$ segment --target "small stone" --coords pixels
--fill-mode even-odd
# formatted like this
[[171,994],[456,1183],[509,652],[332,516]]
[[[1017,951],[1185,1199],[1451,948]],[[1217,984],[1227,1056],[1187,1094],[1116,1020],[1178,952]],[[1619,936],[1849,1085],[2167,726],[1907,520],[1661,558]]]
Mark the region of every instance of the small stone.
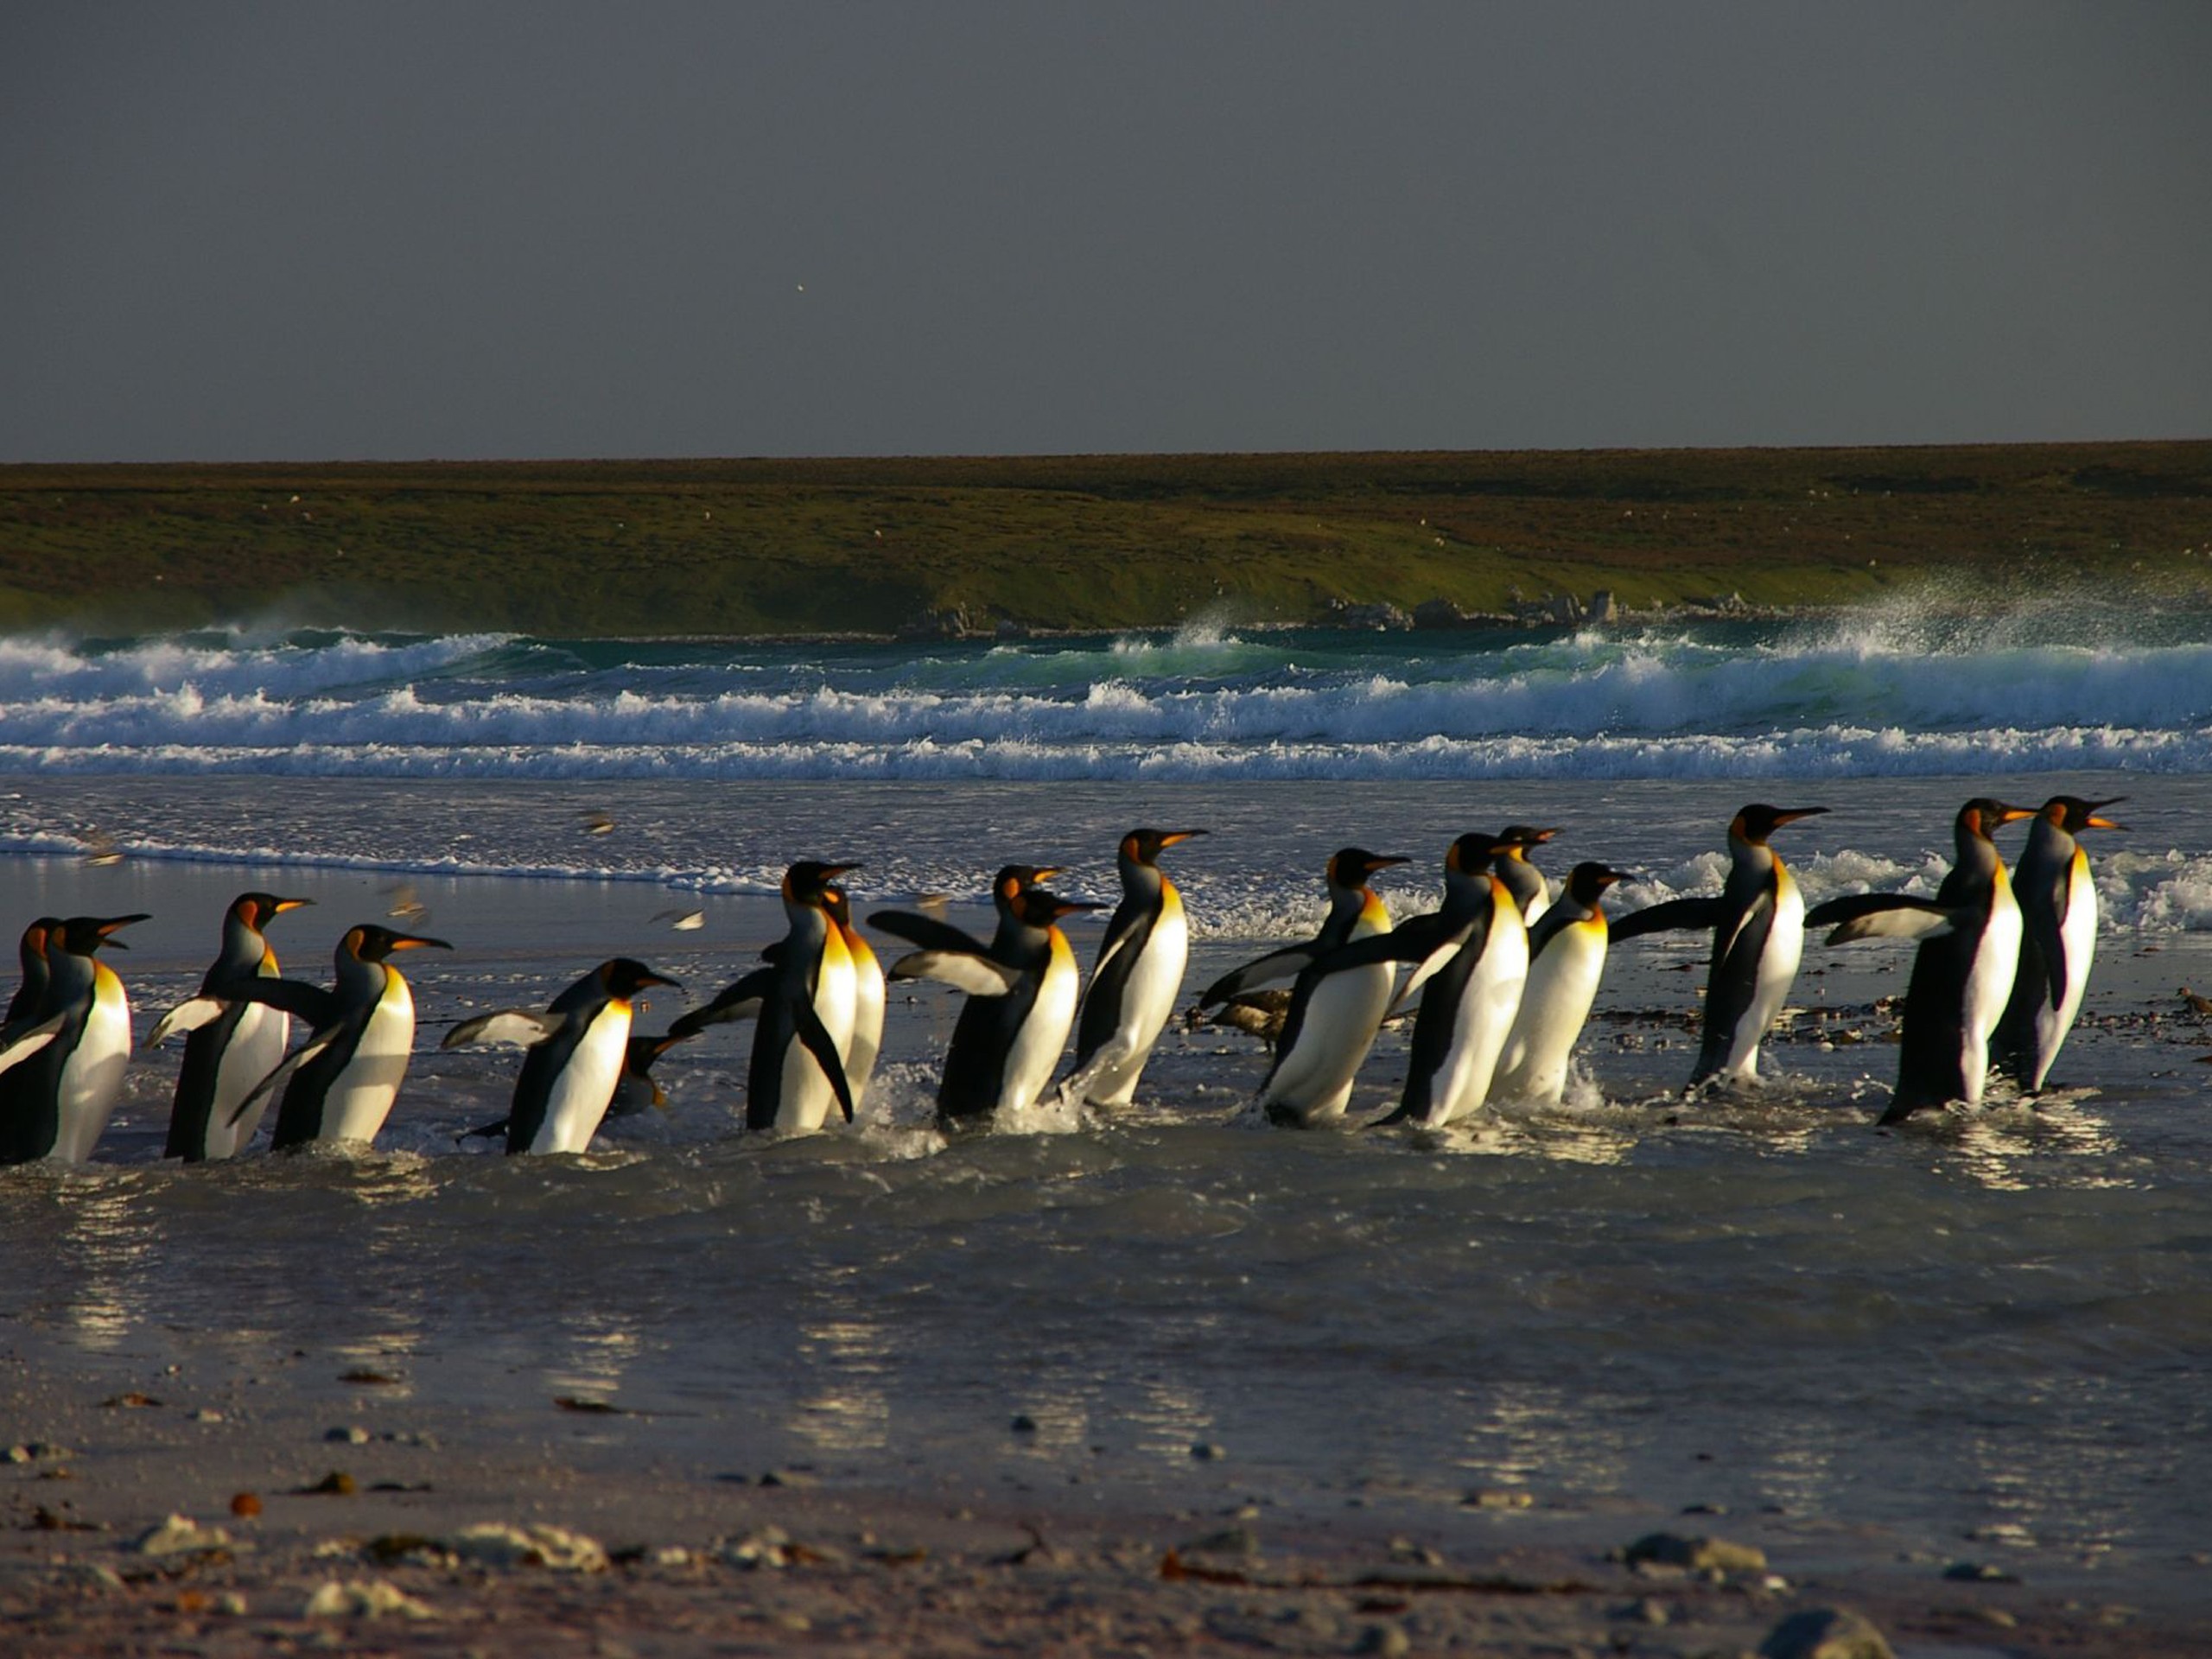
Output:
[[761,1476],[759,1483],[762,1487],[798,1489],[815,1487],[820,1484],[818,1478],[810,1472],[795,1468],[772,1469]]
[[1225,1448],[1217,1443],[1203,1441],[1192,1444],[1189,1450],[1191,1459],[1202,1461],[1219,1460],[1228,1456]]
[[5,1461],[12,1465],[27,1464],[33,1460],[33,1454],[28,1445],[18,1443],[9,1446],[4,1454]]
[[760,1529],[738,1539],[721,1541],[717,1550],[723,1561],[749,1568],[780,1568],[789,1565],[791,1559],[791,1540],[779,1528],[771,1527]]
[[232,1592],[219,1594],[214,1601],[214,1611],[227,1617],[240,1618],[247,1616],[249,1610],[248,1603],[241,1594]]
[[1993,1606],[1982,1605],[1971,1609],[1972,1616],[1980,1621],[1994,1628],[2008,1630],[2017,1628],[2020,1620],[2009,1611]]
[[1025,1413],[1014,1414],[1009,1425],[1012,1432],[1025,1434],[1037,1433],[1039,1427],[1035,1420]]
[[653,1549],[647,1557],[653,1565],[664,1567],[677,1568],[690,1566],[693,1559],[691,1551],[683,1546],[665,1546]]
[[1991,1583],[2018,1583],[2018,1576],[1994,1564],[1961,1560],[1946,1567],[1942,1575],[1945,1580]]
[[208,1553],[232,1547],[228,1533],[218,1527],[203,1529],[188,1516],[173,1513],[165,1521],[140,1536],[133,1546],[141,1554],[159,1557]]
[[1707,1536],[1687,1537],[1669,1533],[1654,1533],[1643,1537],[1629,1546],[1624,1558],[1630,1566],[1646,1562],[1696,1572],[1764,1572],[1767,1563],[1764,1552],[1757,1548]]
[[233,1516],[244,1518],[250,1518],[262,1514],[263,1502],[257,1494],[250,1491],[239,1491],[230,1501],[229,1508]]
[[1393,1624],[1377,1624],[1366,1627],[1353,1651],[1357,1654],[1383,1656],[1385,1659],[1402,1659],[1412,1651],[1411,1639],[1402,1627]]
[[89,1561],[76,1561],[69,1564],[64,1570],[65,1580],[87,1588],[108,1592],[118,1592],[126,1589],[125,1581],[114,1570],[102,1563]]
[[1233,1527],[1201,1536],[1180,1545],[1179,1553],[1225,1555],[1255,1556],[1261,1553],[1261,1545],[1255,1534],[1246,1527]]
[[436,1615],[429,1605],[384,1580],[328,1580],[314,1591],[303,1607],[304,1618],[372,1618],[395,1616],[418,1620],[433,1619]]
[[367,1443],[371,1437],[368,1429],[359,1426],[340,1426],[328,1429],[323,1438],[327,1442],[359,1445]]
[[524,1528],[501,1523],[486,1523],[466,1528],[437,1541],[439,1546],[461,1560],[494,1567],[540,1567],[556,1572],[594,1573],[607,1570],[609,1562],[600,1542],[586,1535],[554,1526],[539,1524]]
[[1533,1509],[1535,1500],[1532,1493],[1518,1489],[1480,1489],[1465,1494],[1462,1500],[1462,1506],[1486,1510],[1503,1511]]
[[1819,1607],[1791,1614],[1770,1631],[1757,1650],[1760,1659],[1895,1659],[1892,1649],[1878,1629],[1861,1615],[1845,1610]]
[[191,1421],[206,1424],[219,1424],[226,1421],[224,1413],[219,1409],[211,1408],[200,1408],[190,1414]]
[[358,1483],[351,1474],[342,1471],[332,1470],[320,1482],[300,1490],[306,1495],[327,1495],[353,1496],[358,1491]]

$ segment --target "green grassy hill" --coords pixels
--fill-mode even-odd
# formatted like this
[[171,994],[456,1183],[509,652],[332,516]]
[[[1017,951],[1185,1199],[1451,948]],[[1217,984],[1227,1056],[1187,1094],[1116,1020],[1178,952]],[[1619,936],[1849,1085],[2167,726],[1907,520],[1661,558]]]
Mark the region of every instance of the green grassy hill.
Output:
[[955,607],[1035,626],[1099,629],[1167,625],[1198,611],[1287,623],[1321,618],[1332,601],[1503,609],[1513,595],[1608,588],[1635,607],[1736,592],[1755,605],[1840,604],[1948,572],[1955,601],[2000,598],[2053,575],[2145,582],[2194,599],[2212,585],[2212,442],[1905,448],[781,461],[0,467],[0,626],[142,630],[251,618],[362,626],[480,627],[567,636],[892,632],[923,610]]

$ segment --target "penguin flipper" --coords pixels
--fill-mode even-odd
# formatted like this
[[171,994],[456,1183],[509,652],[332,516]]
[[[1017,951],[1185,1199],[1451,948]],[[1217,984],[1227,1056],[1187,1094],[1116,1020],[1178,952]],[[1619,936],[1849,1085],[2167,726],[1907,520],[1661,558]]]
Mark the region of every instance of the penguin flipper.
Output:
[[1198,998],[1198,1006],[1202,1008],[1229,1001],[1237,995],[1275,981],[1295,978],[1318,958],[1318,947],[1311,942],[1280,950],[1250,962],[1217,980]]
[[0,1072],[3,1072],[43,1049],[52,1041],[65,1022],[67,1016],[66,1013],[54,1014],[39,1024],[8,1033],[0,1033],[0,1040],[5,1043],[0,1047]]
[[1831,927],[1825,942],[1831,946],[1871,938],[1927,939],[1952,932],[1957,912],[1930,899],[1902,894],[1852,894],[1828,900],[1808,911],[1805,919],[1808,928]]
[[237,1125],[256,1102],[263,1098],[308,1063],[327,1049],[345,1028],[341,1026],[334,1026],[316,1033],[276,1066],[239,1102],[228,1118],[226,1127]]
[[1616,942],[1656,931],[1683,930],[1715,930],[1728,919],[1728,910],[1723,896],[1681,898],[1649,906],[1610,921],[1610,938]]
[[930,979],[950,985],[972,995],[995,997],[1008,995],[1021,977],[1020,971],[999,963],[981,950],[955,951],[925,950],[908,954],[894,961],[886,971],[887,981]]
[[340,1019],[344,1009],[334,992],[306,982],[277,977],[250,976],[228,981],[213,993],[223,1000],[257,1002],[302,1018],[314,1029],[331,1026]]
[[772,994],[779,982],[778,970],[772,967],[755,970],[731,984],[709,1003],[680,1017],[671,1024],[667,1037],[677,1041],[685,1040],[714,1025],[758,1018],[766,998]]
[[145,1046],[157,1046],[171,1035],[195,1031],[219,1018],[231,1005],[225,1000],[212,996],[198,995],[170,1009],[163,1014],[145,1039]]
[[867,919],[871,927],[891,934],[928,950],[983,953],[987,946],[963,930],[930,916],[904,911],[880,911],[871,913]]
[[849,1085],[835,1039],[810,1001],[794,1004],[797,1036],[829,1079],[847,1124],[855,1121],[855,1108]]
[[454,1024],[439,1044],[442,1051],[476,1043],[494,1043],[528,1047],[547,1039],[564,1027],[566,1017],[528,1009],[504,1009]]

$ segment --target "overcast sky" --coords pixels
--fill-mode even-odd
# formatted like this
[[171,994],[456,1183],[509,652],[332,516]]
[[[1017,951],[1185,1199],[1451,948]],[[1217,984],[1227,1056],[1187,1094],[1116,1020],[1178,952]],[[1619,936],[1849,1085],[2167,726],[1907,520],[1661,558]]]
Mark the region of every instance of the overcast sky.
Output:
[[0,461],[705,455],[1700,445],[2212,435],[2212,4],[1683,3],[89,3],[0,0]]

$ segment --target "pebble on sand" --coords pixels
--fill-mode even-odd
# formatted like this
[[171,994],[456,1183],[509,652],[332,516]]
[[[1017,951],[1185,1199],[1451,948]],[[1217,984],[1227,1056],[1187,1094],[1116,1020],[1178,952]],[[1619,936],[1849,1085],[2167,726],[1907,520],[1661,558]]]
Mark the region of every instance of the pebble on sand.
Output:
[[396,1616],[416,1620],[428,1620],[437,1617],[432,1607],[384,1580],[333,1580],[325,1581],[309,1597],[302,1611],[306,1618],[372,1618]]
[[493,1522],[471,1526],[438,1540],[438,1546],[461,1561],[493,1567],[539,1567],[558,1572],[594,1573],[607,1570],[609,1564],[603,1547],[588,1535],[543,1523],[524,1527]]
[[1765,1572],[1768,1560],[1760,1548],[1708,1536],[1688,1536],[1669,1533],[1653,1533],[1642,1537],[1628,1547],[1624,1558],[1630,1566],[1648,1562],[1659,1566],[1679,1567],[1693,1572],[1714,1571],[1724,1573]]
[[156,1557],[202,1554],[236,1548],[226,1531],[219,1527],[202,1528],[187,1516],[173,1514],[136,1540],[133,1547],[139,1554]]
[[1893,1650],[1878,1629],[1861,1614],[1834,1607],[1802,1610],[1788,1617],[1770,1631],[1757,1650],[1760,1659],[1894,1659]]

